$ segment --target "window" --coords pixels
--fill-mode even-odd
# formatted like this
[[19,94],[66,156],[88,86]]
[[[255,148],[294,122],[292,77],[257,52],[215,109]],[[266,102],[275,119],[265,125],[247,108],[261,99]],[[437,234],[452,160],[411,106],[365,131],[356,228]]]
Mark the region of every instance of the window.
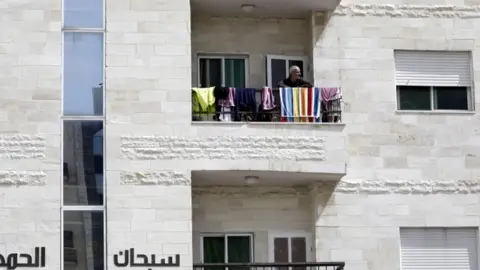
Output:
[[253,261],[253,238],[251,234],[208,234],[201,236],[201,257],[203,263],[247,263]]
[[458,269],[467,270],[478,270],[478,265],[477,248],[478,242],[477,238],[478,228],[400,228],[401,262],[401,270],[431,269],[442,270]]
[[198,81],[201,87],[219,86],[234,87],[240,87],[238,88],[246,87],[247,83],[247,76],[248,72],[247,58],[243,56],[199,56],[199,72]]
[[466,111],[473,110],[471,66],[471,56],[469,52],[444,52],[422,51],[395,51],[396,87],[397,85],[397,106],[398,110],[405,110],[428,111],[436,110],[457,111]]
[[267,82],[268,86],[272,87],[276,87],[277,83],[289,76],[289,70],[291,66],[296,65],[301,69],[302,75],[306,80],[306,76],[307,58],[305,57],[280,56],[278,55],[268,55],[266,60],[267,72]]
[[[269,235],[269,256],[271,262],[280,263],[305,262],[309,261],[311,248],[310,237],[307,233],[274,233]],[[293,270],[305,269],[305,267],[294,267]],[[282,268],[281,266],[280,270],[287,270],[288,267]]]
[[62,148],[62,165],[64,171],[62,185],[62,208],[63,250],[62,254],[63,264],[63,270],[106,270],[105,241],[104,152],[104,68],[104,0],[63,0],[63,80],[62,89],[63,93],[62,108],[63,116],[62,135],[63,139]]

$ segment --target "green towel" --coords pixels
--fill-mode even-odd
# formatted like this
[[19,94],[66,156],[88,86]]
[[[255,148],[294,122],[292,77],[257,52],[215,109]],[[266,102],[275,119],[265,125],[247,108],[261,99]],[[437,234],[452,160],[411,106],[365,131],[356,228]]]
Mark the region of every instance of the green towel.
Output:
[[214,88],[215,87],[210,87],[208,88],[192,88],[192,112],[195,113],[211,113],[211,114],[215,113],[215,98],[213,94]]

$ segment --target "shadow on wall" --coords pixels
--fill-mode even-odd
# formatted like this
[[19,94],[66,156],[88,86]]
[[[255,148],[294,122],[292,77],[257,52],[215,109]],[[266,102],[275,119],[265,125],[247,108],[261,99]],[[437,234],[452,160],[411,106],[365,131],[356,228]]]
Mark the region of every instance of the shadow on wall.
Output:
[[325,11],[323,12],[316,12],[315,16],[313,16],[312,21],[312,40],[313,44],[312,45],[314,49],[316,46],[320,46],[319,41],[324,39],[326,34],[325,31],[332,16],[333,12],[334,11]]

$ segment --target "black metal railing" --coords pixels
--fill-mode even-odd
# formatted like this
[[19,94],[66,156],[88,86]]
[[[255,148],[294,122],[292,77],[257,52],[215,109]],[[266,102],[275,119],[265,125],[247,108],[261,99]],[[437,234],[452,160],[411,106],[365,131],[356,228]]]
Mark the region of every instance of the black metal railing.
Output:
[[196,270],[344,270],[345,262],[307,262],[305,263],[203,263],[193,264],[193,269]]
[[296,117],[286,118],[281,116],[281,101],[278,87],[277,89],[272,89],[275,107],[273,109],[267,110],[263,109],[261,98],[261,93],[262,89],[256,89],[256,96],[255,105],[251,104],[250,106],[238,106],[237,104],[233,107],[226,109],[221,106],[216,102],[209,110],[194,110],[193,108],[198,107],[195,95],[192,90],[192,121],[210,121],[233,122],[307,122],[330,123],[338,123],[342,121],[342,98],[340,98],[326,102],[321,102],[320,118],[316,119],[312,117]]

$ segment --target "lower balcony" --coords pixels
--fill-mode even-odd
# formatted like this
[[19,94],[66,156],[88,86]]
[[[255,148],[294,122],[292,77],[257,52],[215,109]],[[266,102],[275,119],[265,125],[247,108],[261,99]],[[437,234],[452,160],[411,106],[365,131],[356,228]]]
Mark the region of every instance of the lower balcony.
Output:
[[209,88],[192,88],[192,121],[199,121],[240,122],[274,122],[297,123],[340,123],[342,114],[342,95],[341,88],[272,88],[266,87],[258,89],[250,88],[207,87]]
[[192,173],[192,218],[193,240],[193,268],[199,270],[308,270],[331,270],[344,269],[344,261],[350,259],[342,254],[338,254],[320,241],[326,237],[331,241],[342,242],[341,237],[326,235],[317,222],[321,213],[317,209],[323,209],[335,189],[336,183],[325,178],[317,178],[312,181],[283,181],[279,179],[261,179],[257,181],[234,179],[234,173],[230,172],[230,179],[224,179],[222,186],[217,176],[207,180]]
[[310,263],[225,263],[198,263],[193,265],[193,270],[251,270],[249,269],[256,270],[344,270],[345,262],[312,262]]

